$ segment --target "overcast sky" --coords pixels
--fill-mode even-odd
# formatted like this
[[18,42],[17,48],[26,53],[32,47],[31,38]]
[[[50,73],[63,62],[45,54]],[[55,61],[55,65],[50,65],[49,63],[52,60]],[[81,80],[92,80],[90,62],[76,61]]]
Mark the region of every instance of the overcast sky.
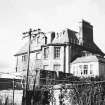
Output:
[[82,19],[84,19],[90,22],[94,27],[94,40],[99,47],[100,47],[103,52],[105,52],[105,5],[105,0],[0,0],[0,72],[10,72],[15,71],[15,59],[13,55],[18,51],[25,41],[23,40],[22,39],[22,32],[27,31],[31,28],[34,29],[38,27],[42,29],[44,31],[56,31],[60,29],[68,28],[76,30],[78,30],[78,22]]

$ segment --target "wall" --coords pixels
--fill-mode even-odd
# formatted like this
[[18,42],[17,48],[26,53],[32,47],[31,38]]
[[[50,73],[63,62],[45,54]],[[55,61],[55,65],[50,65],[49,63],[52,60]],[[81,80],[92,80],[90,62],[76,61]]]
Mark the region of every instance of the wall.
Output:
[[[9,102],[9,105],[12,105],[13,101],[13,90],[0,90],[0,100],[3,104],[4,103],[7,101],[7,105]],[[14,104],[17,105],[21,105],[22,104],[22,100],[23,92],[22,90],[15,90],[14,93]],[[1,105],[1,104],[0,103],[0,105]]]
[[[49,47],[49,51],[48,58],[46,59],[42,58],[44,59],[42,59],[43,65],[48,65],[48,70],[53,70],[51,71],[55,70],[53,68],[54,64],[60,64],[61,68],[60,71],[64,71],[64,46],[59,46],[61,47],[60,54],[60,59],[54,59],[54,46],[47,46]],[[44,55],[44,54],[43,53],[43,55]]]
[[104,77],[105,79],[105,63],[103,62],[99,62],[99,75]]
[[[30,54],[30,70],[35,70],[33,69],[37,68],[42,65],[40,60],[37,60],[36,62],[36,54],[39,53],[40,53],[40,59],[42,56],[42,52],[40,52],[41,48],[42,47],[40,46],[45,44],[45,36],[41,34],[38,35],[32,40],[31,45],[30,51],[35,51],[31,53]],[[26,57],[26,61],[22,61],[22,56],[26,54],[21,54],[16,56],[17,58],[17,65],[16,63],[17,67],[17,72],[23,72],[24,69],[24,72],[27,68],[27,59]],[[27,53],[28,47],[27,45],[26,53]]]

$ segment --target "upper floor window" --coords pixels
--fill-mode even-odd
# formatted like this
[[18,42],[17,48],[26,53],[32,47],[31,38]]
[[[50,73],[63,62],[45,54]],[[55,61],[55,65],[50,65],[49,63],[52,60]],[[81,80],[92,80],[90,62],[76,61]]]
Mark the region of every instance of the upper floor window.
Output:
[[26,58],[27,56],[26,55],[22,55],[22,62],[24,62],[28,59]]
[[84,74],[88,74],[88,65],[84,65]]
[[60,47],[54,47],[54,58],[60,58]]
[[44,58],[48,58],[49,48],[44,48]]
[[36,53],[36,59],[41,59],[41,54],[40,53]]

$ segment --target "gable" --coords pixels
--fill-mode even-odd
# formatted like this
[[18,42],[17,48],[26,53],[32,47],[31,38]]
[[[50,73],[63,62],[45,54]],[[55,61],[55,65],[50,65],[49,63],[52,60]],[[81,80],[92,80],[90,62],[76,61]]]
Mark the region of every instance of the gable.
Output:
[[[39,33],[41,34],[36,35],[36,37],[32,38],[31,43],[30,51],[41,50],[41,46],[45,44],[46,44],[46,40],[47,38],[44,33]],[[15,56],[20,55],[26,53],[27,53],[28,49],[28,41],[15,55]]]

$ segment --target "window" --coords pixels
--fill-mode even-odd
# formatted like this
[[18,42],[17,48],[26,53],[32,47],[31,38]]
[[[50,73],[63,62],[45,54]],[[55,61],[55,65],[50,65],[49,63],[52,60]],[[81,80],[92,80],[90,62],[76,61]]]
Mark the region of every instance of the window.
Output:
[[84,74],[88,74],[88,65],[84,65]]
[[26,55],[23,55],[22,58],[22,62],[25,62],[26,60]]
[[54,71],[60,71],[60,64],[55,64],[54,67]]
[[83,74],[82,69],[82,65],[79,65],[80,72],[81,76]]
[[48,65],[44,65],[43,68],[44,70],[48,70]]
[[94,65],[90,64],[90,74],[92,74],[93,66]]
[[73,68],[73,73],[75,76],[75,65]]
[[47,37],[45,37],[45,44],[47,44]]
[[54,58],[60,58],[60,47],[54,47]]
[[48,51],[49,53],[48,48],[44,48],[44,57],[45,59],[48,58]]
[[40,43],[40,37],[38,35],[37,39],[37,43]]
[[41,59],[41,54],[40,53],[36,53],[36,59]]

